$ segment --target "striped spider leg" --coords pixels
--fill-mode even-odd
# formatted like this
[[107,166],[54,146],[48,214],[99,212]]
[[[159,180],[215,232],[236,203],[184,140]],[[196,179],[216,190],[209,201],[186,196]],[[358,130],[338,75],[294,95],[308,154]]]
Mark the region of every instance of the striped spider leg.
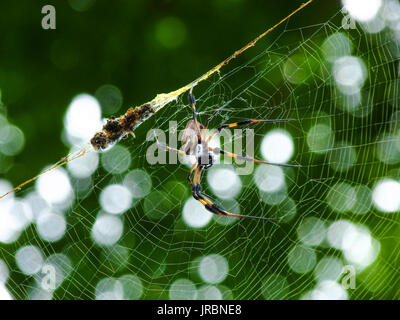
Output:
[[[223,129],[242,126],[252,123],[270,122],[269,123],[292,121],[293,119],[259,120],[245,120],[221,126],[206,140],[206,131],[211,120],[224,108],[231,102],[229,101],[213,112],[211,116],[207,119],[205,126],[198,122],[197,118],[195,98],[192,91],[193,87],[189,93],[189,101],[192,107],[193,119],[188,121],[182,136],[182,150],[176,149],[157,141],[159,147],[169,151],[188,156],[195,156],[196,160],[189,172],[187,176],[187,180],[192,186],[192,196],[204,206],[209,211],[217,215],[264,220],[277,220],[274,218],[269,218],[245,215],[235,214],[229,212],[215,204],[210,197],[205,194],[201,191],[201,176],[203,171],[208,169],[214,165],[214,156],[221,154],[234,158],[257,163],[287,167],[300,167],[300,165],[273,163],[255,159],[247,156],[231,153],[218,148],[211,148],[208,144],[213,137]],[[204,130],[202,137],[201,130]],[[193,173],[193,181],[191,178]]]

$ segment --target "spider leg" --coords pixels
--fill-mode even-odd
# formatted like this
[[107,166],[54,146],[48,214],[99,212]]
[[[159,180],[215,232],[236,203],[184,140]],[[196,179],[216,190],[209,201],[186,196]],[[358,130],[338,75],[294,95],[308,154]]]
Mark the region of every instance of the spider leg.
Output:
[[251,119],[247,119],[249,120],[244,120],[237,122],[229,124],[226,124],[219,127],[216,130],[207,140],[208,143],[218,132],[222,131],[222,129],[227,128],[231,128],[235,127],[242,126],[252,123],[275,123],[292,121],[296,120],[294,119],[273,119],[263,120]]
[[193,94],[193,86],[192,86],[189,93],[189,101],[191,105],[193,114],[193,119],[195,123],[198,137],[198,143],[201,143],[201,132],[200,127],[197,120],[196,106],[195,105],[196,103],[195,98]]
[[205,124],[204,132],[203,135],[205,141],[207,129],[210,122],[216,115],[228,105],[232,102],[230,101],[228,101],[222,106],[214,111],[210,117],[207,120]]
[[225,216],[244,218],[248,218],[262,220],[280,220],[275,218],[269,218],[253,216],[244,215],[236,214],[231,213],[218,206],[208,199],[201,191],[200,178],[201,178],[202,168],[199,166],[197,166],[194,176],[193,180],[192,189],[192,193],[193,197],[203,205],[205,209],[213,213],[213,214]]
[[255,159],[250,157],[237,154],[222,150],[223,149],[217,148],[213,148],[209,147],[209,151],[211,151],[215,153],[216,154],[221,154],[226,155],[230,157],[235,158],[249,162],[252,162],[265,164],[278,166],[287,167],[301,167],[301,165],[274,163],[264,161]]
[[168,145],[164,144],[159,142],[157,138],[157,143],[159,147],[159,148],[174,152],[178,153],[179,154],[186,155],[186,153],[184,151],[176,149],[176,148],[169,147]]
[[192,173],[197,166],[198,164],[196,161],[193,166],[191,168],[187,176],[187,181],[188,179],[189,184],[193,184],[192,183],[191,177]]
[[264,123],[262,122],[271,123],[275,123],[292,121],[296,120],[294,119],[273,119],[263,120],[251,119],[247,119],[249,120],[244,120],[237,122],[220,126],[217,130],[220,131],[225,128],[229,128],[246,125],[252,123]]
[[[170,147],[167,145],[159,142],[157,138],[157,143],[159,147],[169,151],[175,152],[179,154],[186,155],[187,155],[184,151],[180,150]],[[192,184],[191,177],[191,175],[194,170],[197,166],[197,161],[191,168],[187,176],[187,179],[190,184]]]

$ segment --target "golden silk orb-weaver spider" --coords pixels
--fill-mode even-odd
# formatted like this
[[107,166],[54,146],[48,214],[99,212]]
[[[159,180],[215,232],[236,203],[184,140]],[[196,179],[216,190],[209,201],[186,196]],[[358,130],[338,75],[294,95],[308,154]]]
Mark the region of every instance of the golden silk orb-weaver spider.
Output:
[[[217,215],[265,220],[277,220],[274,218],[269,218],[245,215],[235,214],[229,212],[212,202],[210,197],[201,192],[201,176],[203,171],[208,169],[214,165],[214,156],[222,154],[234,158],[246,161],[270,165],[286,167],[300,167],[300,165],[273,163],[259,160],[249,157],[225,151],[220,148],[212,148],[208,145],[211,139],[224,128],[230,128],[247,125],[246,124],[267,122],[271,123],[292,121],[292,119],[258,120],[250,119],[223,125],[217,128],[213,134],[206,138],[206,134],[209,123],[218,113],[230,103],[229,101],[213,112],[206,122],[204,126],[197,120],[196,103],[192,87],[189,93],[189,101],[191,105],[194,118],[188,121],[182,136],[182,150],[172,148],[165,144],[160,143],[157,138],[157,143],[160,148],[164,148],[169,151],[184,155],[190,155],[195,156],[196,161],[189,171],[187,178],[188,182],[192,185],[192,196],[204,206],[209,211]],[[193,173],[193,179],[191,178]]]

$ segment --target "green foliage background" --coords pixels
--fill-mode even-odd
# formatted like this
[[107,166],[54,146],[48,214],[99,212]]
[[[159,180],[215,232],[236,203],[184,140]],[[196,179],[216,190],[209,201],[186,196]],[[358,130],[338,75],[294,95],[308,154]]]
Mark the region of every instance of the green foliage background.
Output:
[[[3,166],[2,176],[11,181],[14,185],[36,174],[45,166],[56,161],[69,152],[61,140],[64,113],[72,98],[81,91],[93,94],[101,85],[110,83],[118,87],[123,95],[123,107],[116,113],[121,114],[130,106],[139,105],[151,99],[158,93],[171,91],[184,85],[195,79],[299,6],[301,1],[197,0],[190,1],[184,0],[85,1],[89,4],[87,10],[78,11],[71,8],[80,4],[78,0],[62,1],[38,1],[20,0],[16,6],[14,1],[1,1],[0,6],[0,82],[1,96],[9,121],[22,129],[26,139],[24,150],[15,157],[1,159],[8,166]],[[97,198],[85,199],[85,209],[77,208],[77,220],[69,221],[73,227],[66,238],[52,245],[46,244],[46,250],[58,252],[67,247],[72,260],[81,261],[80,253],[89,247],[90,238],[81,239],[80,233],[88,233],[89,227],[84,225],[93,223],[98,205]],[[93,285],[104,276],[103,269],[93,276],[94,261],[100,256],[100,249],[94,248],[75,271],[65,285],[55,292],[55,298],[93,298]],[[14,296],[23,299],[30,284],[29,279],[18,272],[13,255],[20,246],[28,243],[43,246],[43,242],[33,237],[34,226],[31,230],[27,231],[12,245],[0,245],[0,257],[9,263],[13,281],[10,285]],[[313,4],[300,13],[289,23],[288,28],[296,28],[323,23],[340,10],[340,1],[315,0]],[[57,30],[42,30],[41,25],[41,7],[46,4],[54,4],[57,14]],[[236,66],[250,59],[269,45],[278,35],[271,34],[256,47],[237,59]],[[127,143],[136,143],[145,137],[147,130],[153,127],[157,119],[149,119],[136,133],[138,139]],[[367,126],[371,136],[381,131],[381,125],[390,117],[376,114],[376,126]],[[142,298],[167,298],[167,292],[152,288]],[[304,281],[300,287],[293,291],[289,298],[298,298],[312,286]],[[398,290],[393,288],[385,292],[381,292],[378,298],[399,298]],[[366,298],[377,297],[361,288],[354,294],[353,298]],[[324,177],[323,167],[313,168],[313,176]],[[376,177],[382,175],[387,168],[377,167],[373,169]],[[291,44],[300,40],[288,34],[284,41]],[[262,298],[257,292],[250,292],[243,298]],[[250,259],[257,260],[258,251],[253,249]],[[126,235],[124,246],[130,246],[130,236]],[[170,173],[160,172],[159,182]],[[179,171],[179,177],[182,182],[186,174]],[[378,88],[374,95],[379,96],[383,88]],[[250,290],[252,279],[247,279]],[[133,166],[140,164],[133,159]],[[285,231],[295,230],[289,226]],[[254,205],[249,201],[249,209]],[[90,282],[92,287],[84,286]]]

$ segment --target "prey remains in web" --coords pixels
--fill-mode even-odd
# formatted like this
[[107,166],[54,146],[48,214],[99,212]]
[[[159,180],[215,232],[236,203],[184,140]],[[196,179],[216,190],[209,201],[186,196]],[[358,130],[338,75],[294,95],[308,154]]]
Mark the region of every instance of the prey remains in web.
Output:
[[[254,46],[257,42],[268,34],[295,14],[310,4],[314,0],[309,0],[301,5],[287,16],[253,40],[243,47],[235,52],[226,59],[192,82],[172,92],[159,94],[152,100],[134,108],[129,108],[126,113],[117,118],[113,117],[106,122],[101,131],[95,134],[88,145],[79,151],[72,153],[63,158],[51,167],[31,178],[25,181],[6,193],[0,196],[1,199],[18,190],[29,183],[34,181],[42,175],[47,173],[55,169],[83,156],[91,151],[102,151],[114,145],[124,138],[130,135],[134,136],[134,132],[138,126],[148,119],[172,101],[176,101],[180,96],[194,87],[201,82],[207,79],[213,74],[218,71],[224,66],[248,49]],[[200,175],[196,168],[195,178]],[[209,203],[205,202],[207,205],[213,207]]]

